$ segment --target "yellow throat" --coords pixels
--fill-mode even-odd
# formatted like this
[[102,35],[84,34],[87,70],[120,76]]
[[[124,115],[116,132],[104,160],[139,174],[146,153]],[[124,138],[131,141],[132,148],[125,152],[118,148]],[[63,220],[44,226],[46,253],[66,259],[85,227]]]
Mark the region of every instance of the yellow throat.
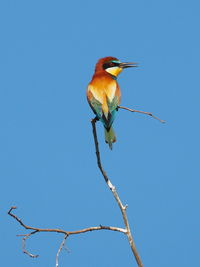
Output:
[[115,66],[113,67],[112,67],[105,69],[105,71],[116,77],[121,73],[122,69],[121,67]]

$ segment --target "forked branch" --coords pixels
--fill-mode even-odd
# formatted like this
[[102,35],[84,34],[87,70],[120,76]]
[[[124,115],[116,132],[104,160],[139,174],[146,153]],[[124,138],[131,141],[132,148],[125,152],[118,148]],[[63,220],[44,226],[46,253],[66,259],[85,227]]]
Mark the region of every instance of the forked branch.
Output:
[[35,255],[26,250],[26,241],[31,235],[42,232],[50,232],[59,233],[64,235],[64,238],[58,250],[56,257],[56,267],[58,267],[58,261],[59,255],[62,249],[63,248],[67,238],[71,235],[81,234],[84,233],[93,231],[104,230],[108,230],[120,232],[124,234],[126,234],[126,229],[120,228],[121,227],[105,226],[101,225],[92,227],[85,228],[80,230],[72,231],[68,231],[56,228],[57,229],[43,228],[38,228],[26,225],[22,220],[13,213],[12,212],[12,211],[17,208],[14,206],[9,209],[8,214],[13,218],[24,228],[32,231],[27,234],[19,235],[17,236],[23,236],[22,241],[22,252],[33,258],[39,257],[37,256],[39,255]]
[[139,255],[136,248],[131,232],[127,216],[126,211],[127,205],[123,205],[117,192],[115,186],[113,186],[111,182],[103,168],[101,162],[100,154],[99,149],[97,134],[96,129],[96,123],[97,119],[95,118],[91,120],[93,130],[93,134],[95,145],[97,161],[98,166],[102,174],[107,185],[112,192],[115,199],[116,200],[119,207],[120,208],[124,223],[125,227],[125,233],[129,241],[130,246],[133,253],[135,257],[137,263],[139,267],[142,267],[143,265]]

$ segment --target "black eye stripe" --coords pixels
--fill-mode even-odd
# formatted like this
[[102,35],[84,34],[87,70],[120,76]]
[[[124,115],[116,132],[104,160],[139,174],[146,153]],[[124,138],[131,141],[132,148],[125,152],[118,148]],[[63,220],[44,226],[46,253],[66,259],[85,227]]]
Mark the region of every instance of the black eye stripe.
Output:
[[107,62],[103,64],[103,68],[106,69],[112,67],[119,66],[120,63],[114,62]]

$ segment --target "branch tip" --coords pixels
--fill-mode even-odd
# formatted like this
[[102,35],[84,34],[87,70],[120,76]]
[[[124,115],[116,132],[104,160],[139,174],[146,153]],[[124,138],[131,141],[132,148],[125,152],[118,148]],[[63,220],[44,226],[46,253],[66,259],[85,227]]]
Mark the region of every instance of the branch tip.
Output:
[[9,209],[8,214],[10,215],[12,211],[13,210],[18,208],[15,206],[13,206]]

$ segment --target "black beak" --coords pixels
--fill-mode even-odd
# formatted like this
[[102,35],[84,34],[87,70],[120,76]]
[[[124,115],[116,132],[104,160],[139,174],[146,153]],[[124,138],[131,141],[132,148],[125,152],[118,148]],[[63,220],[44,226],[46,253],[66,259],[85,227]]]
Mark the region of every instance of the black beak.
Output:
[[124,62],[123,64],[123,62],[118,65],[122,68],[136,67],[138,67],[138,64],[137,63],[129,62]]

